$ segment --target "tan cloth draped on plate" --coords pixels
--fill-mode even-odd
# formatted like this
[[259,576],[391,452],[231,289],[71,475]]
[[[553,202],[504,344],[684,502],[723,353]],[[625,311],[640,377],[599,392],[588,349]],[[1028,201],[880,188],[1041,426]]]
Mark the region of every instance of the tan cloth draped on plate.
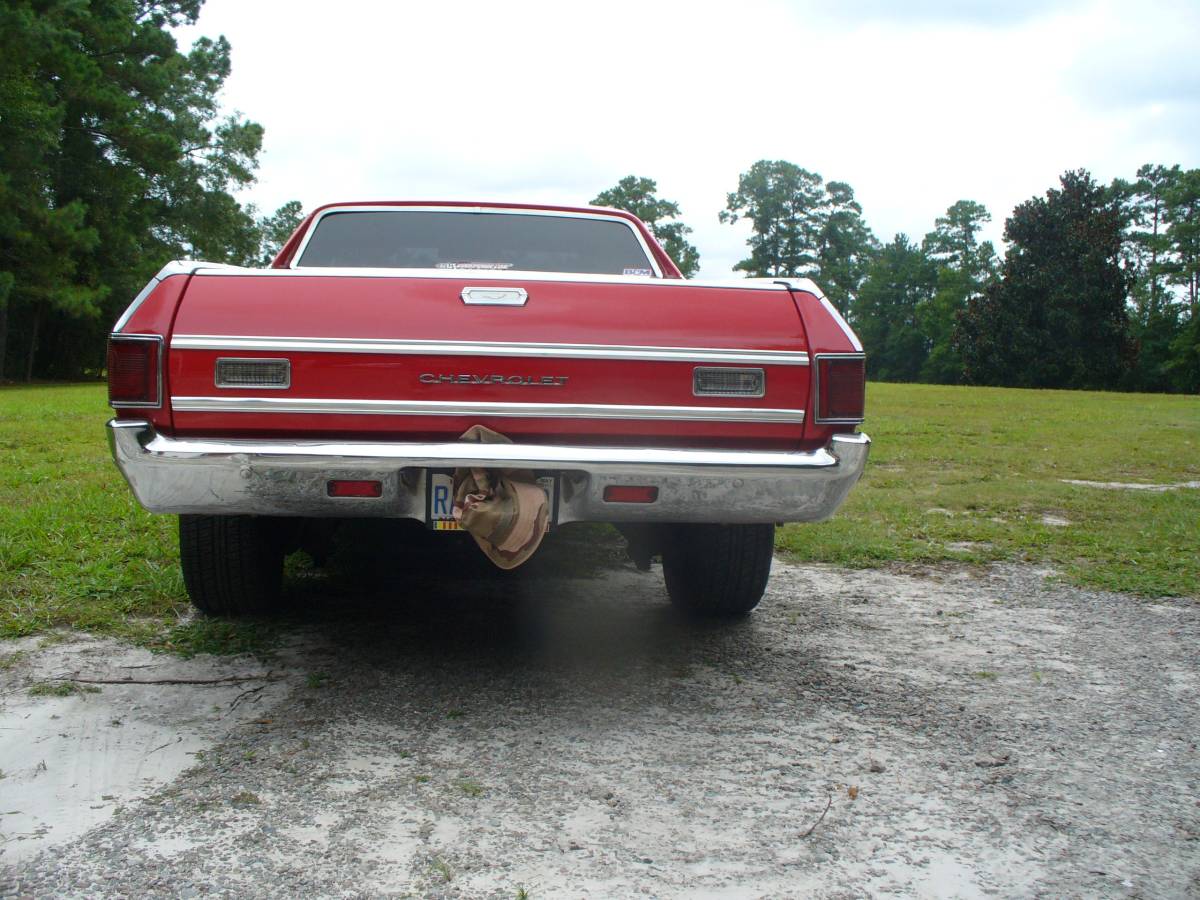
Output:
[[[453,515],[472,536],[488,558],[501,569],[512,569],[522,564],[536,551],[545,532],[549,513],[546,495],[529,469],[457,468],[453,478],[454,496]],[[511,443],[510,439],[483,426],[476,425],[467,430],[459,439],[465,442],[492,443]]]

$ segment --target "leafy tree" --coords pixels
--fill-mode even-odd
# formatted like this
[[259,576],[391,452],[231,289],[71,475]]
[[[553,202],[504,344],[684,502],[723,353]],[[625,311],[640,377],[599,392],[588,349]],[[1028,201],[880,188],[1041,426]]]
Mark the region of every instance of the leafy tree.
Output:
[[1182,326],[1170,344],[1171,358],[1168,366],[1171,371],[1173,385],[1176,389],[1193,393],[1200,390],[1200,169],[1183,171],[1166,192],[1166,213],[1168,246],[1174,257],[1174,266],[1166,278],[1170,283],[1181,288],[1186,309],[1181,314]]
[[685,237],[693,230],[681,222],[668,220],[679,217],[680,211],[677,203],[656,197],[657,185],[656,180],[630,175],[621,179],[614,187],[602,192],[590,202],[594,205],[622,209],[635,215],[647,225],[685,277],[692,277],[699,269],[699,252]]
[[878,243],[862,216],[862,210],[850,185],[842,182],[830,181],[825,184],[825,205],[822,225],[819,233],[817,259],[819,280],[824,293],[853,320],[857,314],[854,308],[854,302],[867,272],[867,268],[878,249]]
[[256,265],[268,266],[304,218],[300,201],[289,201],[279,208],[272,215],[260,218],[255,222],[259,238],[259,244]]
[[1136,182],[1131,183],[1116,179],[1112,188],[1127,217],[1127,239],[1126,248],[1128,264],[1139,276],[1137,286],[1144,289],[1140,293],[1145,295],[1144,302],[1150,308],[1156,308],[1163,299],[1163,278],[1171,269],[1167,228],[1168,196],[1180,178],[1180,167],[1145,164],[1138,169]]
[[821,176],[786,161],[760,160],[739,177],[738,190],[727,195],[727,208],[719,214],[722,222],[733,223],[742,218],[751,220],[750,256],[734,267],[754,277],[795,276],[810,277],[818,280],[828,297],[854,321],[854,299],[878,244],[862,217],[862,211],[849,184],[841,182],[825,182]]
[[1164,217],[1167,223],[1166,243],[1174,257],[1174,265],[1166,277],[1169,282],[1182,288],[1191,316],[1195,318],[1200,302],[1200,168],[1181,172],[1165,192],[1166,208]]
[[24,349],[23,376],[33,375],[41,336],[52,333],[53,350],[36,366],[45,374],[74,374],[102,363],[104,330],[153,272],[172,257],[201,256],[220,261],[251,259],[260,245],[255,222],[231,194],[252,182],[263,135],[259,124],[235,117],[219,119],[216,97],[230,69],[230,46],[225,39],[200,38],[187,53],[179,51],[170,29],[196,20],[203,0],[6,0],[0,10],[0,284],[9,286],[0,306],[0,337],[19,337]]
[[720,222],[733,224],[743,217],[751,221],[753,232],[748,241],[751,253],[750,257],[736,264],[735,269],[756,277],[791,276],[813,277],[819,275],[820,266],[819,251],[824,220],[825,191],[822,177],[786,161],[759,160],[740,176],[737,190],[727,195],[727,208],[719,214]]
[[977,235],[991,217],[985,206],[970,200],[961,200],[948,208],[945,215],[936,219],[934,230],[925,236],[922,247],[925,253],[937,265],[937,285],[935,293],[920,311],[920,326],[931,346],[919,375],[921,381],[939,383],[957,383],[962,377],[963,361],[953,342],[955,322],[971,298],[979,295],[995,276],[996,254],[990,241],[978,242]]
[[913,243],[903,234],[897,234],[893,241],[885,245],[870,264],[856,302],[856,329],[869,354],[872,377],[884,381],[918,381],[930,349],[930,343],[923,327],[924,312],[934,296],[938,281],[937,266],[918,245]]
[[1110,191],[1096,183],[1085,170],[1064,173],[1059,188],[1019,205],[1006,223],[1005,238],[1011,245],[1002,268],[1000,280],[969,302],[956,330],[955,342],[963,356],[968,380],[981,383],[1039,387],[1108,388],[1118,384],[1132,362],[1133,350],[1125,309],[1130,276],[1121,268],[1122,214]]

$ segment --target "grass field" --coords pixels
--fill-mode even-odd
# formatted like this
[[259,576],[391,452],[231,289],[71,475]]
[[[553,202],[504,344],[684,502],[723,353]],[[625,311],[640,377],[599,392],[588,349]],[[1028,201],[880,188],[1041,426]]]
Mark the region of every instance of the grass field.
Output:
[[1021,560],[1051,563],[1074,583],[1153,596],[1200,595],[1200,489],[1159,492],[1102,489],[1065,483],[1066,479],[1101,482],[1166,484],[1200,480],[1200,397],[954,387],[873,383],[869,386],[866,431],[874,441],[866,473],[836,518],[822,524],[785,527],[777,545],[800,558],[858,567],[903,562]]
[[[817,525],[789,526],[779,531],[778,546],[796,558],[854,566],[951,561],[1029,560],[1051,564],[1076,583],[1143,594],[1200,596],[1200,489],[1157,492],[1100,489],[1063,483],[1063,479],[1166,483],[1200,480],[1200,398],[1164,396],[871,384],[866,429],[875,441],[866,475],[836,519]],[[109,413],[102,385],[0,388],[0,636],[18,636],[67,625],[185,651],[206,635],[192,626],[175,627],[187,607],[177,563],[173,517],[151,516],[138,507],[110,460],[102,426]],[[226,646],[237,634],[222,635]]]

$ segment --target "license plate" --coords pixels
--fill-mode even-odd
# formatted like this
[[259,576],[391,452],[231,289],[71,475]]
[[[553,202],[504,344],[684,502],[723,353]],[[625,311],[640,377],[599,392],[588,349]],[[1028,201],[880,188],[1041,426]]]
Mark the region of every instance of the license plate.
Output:
[[[426,495],[426,521],[428,529],[440,531],[463,531],[459,521],[453,517],[453,472],[449,470],[427,470]],[[549,513],[545,530],[550,531],[557,519],[558,486],[557,476],[546,475],[535,478],[547,496]]]

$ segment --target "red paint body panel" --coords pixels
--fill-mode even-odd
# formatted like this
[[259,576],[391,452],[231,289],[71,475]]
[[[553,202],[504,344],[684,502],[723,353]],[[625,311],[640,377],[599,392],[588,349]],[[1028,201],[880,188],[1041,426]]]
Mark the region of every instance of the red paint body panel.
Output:
[[855,352],[855,348],[850,339],[838,323],[831,317],[817,297],[807,291],[794,291],[792,295],[798,312],[804,323],[809,346],[810,353],[846,353]]
[[[190,277],[186,275],[174,275],[163,280],[137,309],[122,330],[122,334],[131,335],[141,334],[167,336],[171,333],[173,319]],[[173,426],[170,404],[165,400],[159,409],[131,408],[118,408],[114,410],[115,418],[149,420],[155,427],[169,432]],[[164,398],[170,398],[171,392],[169,362],[164,362],[162,390]],[[164,348],[168,361],[170,355]]]
[[524,288],[530,297],[524,306],[467,306],[460,298],[463,287],[491,285],[485,272],[473,277],[451,278],[206,274],[195,276],[174,325],[175,333],[182,334],[564,343],[755,349],[806,351],[805,332],[788,292],[691,287],[687,282],[619,285],[599,283],[503,280],[504,288]]
[[[459,298],[463,287],[480,285],[487,277],[445,278],[293,275],[272,277],[226,274],[195,276],[175,321],[174,335],[346,338],[649,346],[804,351],[808,344],[789,292],[695,287],[686,284],[613,284],[504,280],[505,287],[523,287],[530,296],[524,307],[467,306]],[[611,404],[805,409],[810,391],[809,367],[766,364],[767,392],[764,398],[695,397],[691,391],[694,362],[375,354],[174,349],[168,353],[173,396],[262,396],[262,391],[214,388],[214,362],[220,356],[288,358],[292,361],[292,387],[281,395],[301,398]],[[802,424],[537,418],[184,412],[175,412],[175,425],[180,434],[297,434],[354,437],[453,439],[477,422],[522,441],[540,442],[784,448],[800,446],[803,436]],[[422,384],[417,377],[423,373],[441,374],[557,376],[567,383],[553,386]]]

